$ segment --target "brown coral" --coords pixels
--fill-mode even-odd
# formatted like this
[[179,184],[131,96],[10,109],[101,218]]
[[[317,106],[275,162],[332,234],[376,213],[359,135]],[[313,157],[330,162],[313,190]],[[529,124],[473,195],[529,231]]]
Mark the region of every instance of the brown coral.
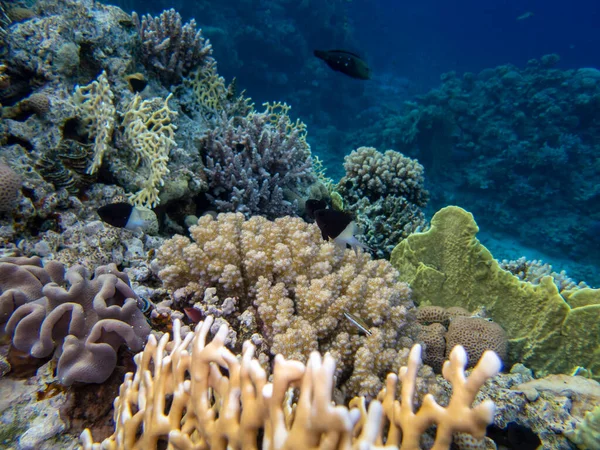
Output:
[[453,346],[462,345],[467,352],[471,364],[478,360],[486,350],[491,350],[498,354],[505,361],[507,353],[507,339],[506,332],[498,324],[483,318],[475,317],[456,317],[450,323],[446,337],[447,344],[446,351],[448,355]]
[[0,163],[0,212],[5,212],[10,211],[15,207],[22,184],[21,178],[7,165],[3,163]]
[[418,340],[425,344],[424,361],[439,373],[444,359],[457,344],[464,347],[468,355],[470,364],[478,360],[486,350],[494,351],[504,360],[506,359],[508,342],[506,334],[500,325],[481,317],[475,317],[465,309],[461,307],[444,308],[439,306],[422,306],[417,309],[417,320],[422,326],[419,332]]

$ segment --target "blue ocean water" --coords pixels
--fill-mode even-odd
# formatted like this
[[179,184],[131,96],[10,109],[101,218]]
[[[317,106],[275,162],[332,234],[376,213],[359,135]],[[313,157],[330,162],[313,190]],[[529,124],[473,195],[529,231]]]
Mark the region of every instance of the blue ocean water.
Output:
[[[470,0],[458,4],[431,0],[412,2],[359,0],[324,2],[306,0],[295,2],[273,0],[208,2],[159,1],[143,2],[128,0],[114,2],[128,11],[156,14],[172,6],[187,20],[194,18],[212,43],[220,74],[229,80],[235,78],[258,105],[267,101],[284,101],[292,106],[291,115],[307,123],[313,153],[323,160],[329,176],[337,180],[343,176],[343,157],[360,146],[398,150],[424,164],[427,186],[431,193],[428,216],[446,204],[457,204],[474,213],[481,228],[496,237],[487,242],[498,258],[516,259],[524,254],[552,262],[557,270],[565,269],[576,279],[600,286],[600,235],[600,193],[595,192],[600,171],[597,154],[600,150],[599,89],[595,71],[589,88],[569,84],[578,68],[600,68],[600,34],[596,33],[600,14],[599,2],[582,0],[572,2],[512,1],[481,2]],[[372,78],[364,82],[333,71],[312,55],[315,49],[336,49],[350,50],[363,58],[372,69]],[[460,100],[465,112],[453,111],[447,124],[425,123],[426,108],[449,108]],[[411,108],[418,112],[422,126],[413,142],[406,143],[406,118]],[[575,104],[583,95],[590,99],[584,108]],[[539,62],[548,54],[558,55],[557,60]],[[526,123],[520,130],[515,116]],[[504,235],[511,245],[502,245]]]

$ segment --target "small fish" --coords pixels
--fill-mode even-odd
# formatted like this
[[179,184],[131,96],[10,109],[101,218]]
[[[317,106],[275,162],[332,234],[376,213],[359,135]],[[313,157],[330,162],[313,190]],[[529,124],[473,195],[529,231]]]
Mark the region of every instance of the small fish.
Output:
[[313,214],[318,210],[325,209],[327,208],[327,204],[324,200],[320,200],[310,199],[305,202],[305,208],[306,214],[309,218],[314,219],[315,219],[315,215]]
[[528,11],[523,14],[517,17],[516,19],[517,21],[524,20],[530,18],[534,16],[534,13],[530,11]]
[[370,79],[370,69],[366,63],[356,54],[342,50],[328,50],[330,51],[315,50],[314,55],[324,61],[330,68],[353,78],[365,80]]
[[125,80],[128,82],[131,92],[135,93],[139,93],[144,90],[148,83],[143,74],[139,73],[136,73],[125,76]]
[[368,326],[363,320],[356,316],[346,311],[345,310],[344,315],[354,326],[355,326],[362,332],[368,336],[371,336],[372,334],[370,331]]
[[194,323],[199,323],[202,319],[202,313],[198,309],[191,307],[186,307],[185,306],[184,311],[187,317]]
[[135,206],[125,202],[109,203],[97,209],[97,211],[101,219],[106,223],[115,227],[132,230],[140,229],[144,231],[152,227],[156,221],[156,216],[154,212],[147,208]]
[[358,241],[354,235],[359,230],[351,215],[345,212],[328,209],[321,209],[314,211],[315,220],[321,231],[322,235],[325,240],[331,239],[339,246],[345,249],[348,244],[356,253],[360,247],[366,251],[371,249],[365,245]]

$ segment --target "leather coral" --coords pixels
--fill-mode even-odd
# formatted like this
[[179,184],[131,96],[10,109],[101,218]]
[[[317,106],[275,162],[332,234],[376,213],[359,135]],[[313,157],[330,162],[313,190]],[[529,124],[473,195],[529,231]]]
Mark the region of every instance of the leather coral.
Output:
[[38,358],[43,358],[55,354],[57,358],[57,377],[62,384],[69,385],[75,382],[101,383],[109,377],[116,365],[118,347],[125,343],[131,350],[138,351],[142,348],[150,329],[137,303],[137,297],[129,285],[128,277],[112,264],[98,267],[91,279],[84,266],[74,266],[67,270],[63,264],[52,260],[44,265],[39,257],[25,258],[0,259],[0,325],[4,324],[4,331],[12,337],[13,346]]

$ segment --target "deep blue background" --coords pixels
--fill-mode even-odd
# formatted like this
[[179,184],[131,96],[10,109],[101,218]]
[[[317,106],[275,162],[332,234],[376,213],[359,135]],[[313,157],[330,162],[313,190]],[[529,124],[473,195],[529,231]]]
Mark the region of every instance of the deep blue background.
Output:
[[[353,0],[348,6],[348,10],[356,25],[356,38],[362,45],[374,70],[389,71],[408,78],[425,88],[437,85],[441,73],[454,70],[460,73],[470,71],[474,72],[508,63],[522,67],[529,59],[556,52],[561,57],[560,68],[600,67],[600,2],[592,0],[556,1],[529,0],[525,1],[488,1],[466,0],[454,2],[435,0],[422,0],[417,2],[386,0]],[[516,18],[528,11],[534,15],[522,21]]]

